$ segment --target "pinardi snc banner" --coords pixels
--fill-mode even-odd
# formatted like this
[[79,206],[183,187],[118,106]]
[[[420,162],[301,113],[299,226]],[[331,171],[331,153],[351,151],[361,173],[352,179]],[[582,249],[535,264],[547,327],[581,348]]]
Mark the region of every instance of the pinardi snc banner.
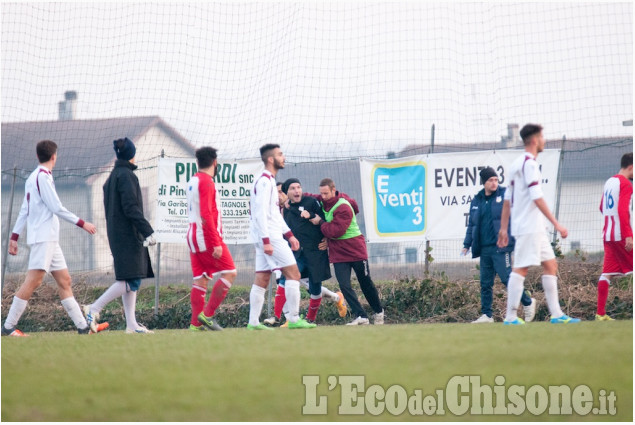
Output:
[[[464,239],[471,200],[483,188],[478,172],[488,166],[497,171],[500,185],[508,187],[508,170],[514,160],[524,154],[524,150],[506,150],[502,151],[485,151],[461,153],[444,153],[414,156],[389,160],[360,160],[360,169],[366,236],[369,242],[391,242]],[[556,196],[556,183],[561,150],[546,150],[538,155],[537,161],[542,171],[544,197],[550,209],[554,207]],[[504,202],[501,196],[493,202]]]
[[[222,218],[223,240],[228,244],[242,244],[251,243],[249,235],[249,206],[250,196],[255,176],[263,172],[263,164],[261,159],[233,161],[224,161],[220,159],[214,180],[217,193],[217,206]],[[166,243],[186,243],[186,235],[188,227],[188,207],[186,195],[187,185],[190,179],[197,171],[196,159],[192,158],[159,158],[158,169],[158,181],[155,223],[155,235],[157,242]]]

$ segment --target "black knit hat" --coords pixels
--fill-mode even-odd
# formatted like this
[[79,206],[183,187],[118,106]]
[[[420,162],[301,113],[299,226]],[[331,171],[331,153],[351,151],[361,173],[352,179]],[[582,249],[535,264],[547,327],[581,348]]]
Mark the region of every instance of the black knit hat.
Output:
[[283,193],[287,194],[289,188],[291,184],[296,183],[301,184],[298,178],[288,178],[282,185],[282,189]]
[[496,172],[493,168],[489,167],[486,167],[480,171],[481,183],[483,184],[492,177],[498,177]]
[[117,159],[129,160],[135,157],[136,152],[136,148],[134,144],[131,140],[127,138],[119,139],[113,141],[113,147],[116,153]]

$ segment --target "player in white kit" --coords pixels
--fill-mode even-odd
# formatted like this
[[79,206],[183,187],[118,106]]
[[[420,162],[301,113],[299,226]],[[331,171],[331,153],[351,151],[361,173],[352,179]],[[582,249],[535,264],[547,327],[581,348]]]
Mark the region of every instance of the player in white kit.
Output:
[[542,264],[543,270],[542,283],[551,318],[551,323],[576,323],[581,320],[572,318],[562,312],[559,303],[557,284],[557,262],[546,231],[545,216],[564,240],[568,234],[567,229],[558,222],[549,209],[543,196],[541,181],[542,177],[535,157],[544,150],[545,141],[542,131],[542,125],[528,124],[521,129],[520,134],[525,146],[525,153],[513,162],[509,170],[510,180],[509,189],[505,192],[501,223],[497,245],[502,248],[508,245],[508,226],[511,209],[511,233],[516,239],[512,269],[508,284],[508,293],[507,310],[504,325],[521,325],[526,323],[516,315],[524,287],[524,281],[530,266]]
[[5,322],[1,329],[2,336],[27,336],[15,327],[24,312],[33,293],[41,284],[46,273],[50,272],[57,283],[61,303],[77,328],[80,334],[88,334],[90,329],[72,292],[70,275],[62,252],[59,245],[59,217],[83,229],[90,234],[96,234],[96,229],[94,225],[81,219],[64,207],[59,199],[55,189],[52,172],[57,160],[57,146],[53,141],[45,140],[38,142],[36,149],[39,165],[29,176],[25,184],[25,196],[9,243],[9,254],[18,255],[18,238],[27,226],[27,244],[31,246],[26,279],[15,294]]
[[250,209],[250,232],[256,251],[255,265],[256,277],[250,293],[250,308],[249,321],[247,328],[253,330],[271,330],[259,322],[265,295],[272,271],[279,269],[286,278],[285,291],[289,313],[289,329],[313,328],[317,325],[307,322],[299,317],[300,290],[299,286],[300,274],[292,250],[299,250],[299,244],[280,213],[280,208],[275,178],[278,170],[284,168],[285,158],[278,144],[266,144],[260,148],[261,158],[265,165],[265,170],[257,177],[251,192]]

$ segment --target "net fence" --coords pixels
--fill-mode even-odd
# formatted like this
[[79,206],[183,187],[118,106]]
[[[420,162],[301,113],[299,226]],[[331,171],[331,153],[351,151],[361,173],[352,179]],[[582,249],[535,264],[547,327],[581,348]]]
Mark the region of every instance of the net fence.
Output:
[[[257,157],[258,147],[269,142],[281,144],[289,162],[279,178],[299,177],[307,191],[316,192],[319,179],[331,176],[341,190],[356,198],[363,209],[358,158],[395,158],[430,152],[461,152],[518,148],[518,137],[510,123],[538,122],[544,125],[550,148],[562,149],[558,202],[560,220],[570,229],[570,238],[559,243],[566,254],[601,255],[601,220],[598,210],[603,182],[619,169],[619,157],[632,147],[632,105],[633,16],[632,3],[320,3],[316,2],[192,3],[4,3],[2,9],[2,223],[3,260],[9,275],[25,273],[29,248],[21,237],[19,256],[5,256],[7,240],[21,204],[26,176],[36,167],[35,142],[51,138],[60,146],[60,160],[54,172],[57,191],[65,207],[98,226],[98,233],[94,238],[66,223],[61,224],[61,244],[71,272],[85,275],[89,280],[108,283],[114,277],[105,229],[101,188],[112,167],[114,138],[129,137],[138,145],[138,174],[144,193],[146,215],[153,224],[158,157],[191,157],[195,148],[208,144],[218,148],[222,158],[244,159]],[[466,278],[478,273],[475,260],[459,258],[462,240],[431,241],[429,253],[424,243],[369,244],[372,275],[379,279],[438,272]],[[163,282],[190,282],[190,272],[186,246],[163,244],[160,257]],[[253,248],[245,245],[230,246],[244,284],[252,282]]]

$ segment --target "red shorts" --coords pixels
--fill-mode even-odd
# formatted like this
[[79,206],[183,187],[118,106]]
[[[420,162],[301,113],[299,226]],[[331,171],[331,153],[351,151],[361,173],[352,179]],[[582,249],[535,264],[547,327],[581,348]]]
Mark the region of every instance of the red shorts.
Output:
[[192,269],[193,279],[198,279],[204,276],[204,275],[211,279],[214,274],[221,272],[227,272],[236,270],[230,251],[224,243],[222,243],[222,256],[218,259],[214,258],[212,254],[214,249],[196,253],[190,252],[190,256]]
[[605,250],[603,269],[602,274],[627,274],[633,272],[633,252],[628,252],[625,248],[625,240],[619,241],[604,241],[604,252]]

